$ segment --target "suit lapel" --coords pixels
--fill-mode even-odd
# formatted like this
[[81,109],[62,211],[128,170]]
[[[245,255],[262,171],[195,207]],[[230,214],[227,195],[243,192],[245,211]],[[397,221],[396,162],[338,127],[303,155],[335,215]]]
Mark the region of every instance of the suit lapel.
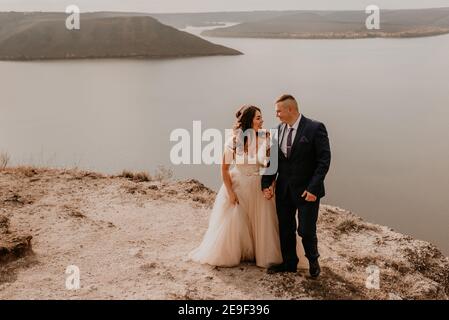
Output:
[[307,119],[303,114],[299,123],[297,132],[296,133],[294,141],[292,145],[291,153],[292,155],[296,148],[296,147],[299,143],[300,137],[305,126]]
[[278,130],[280,139],[278,139],[279,153],[282,157],[285,157],[284,153],[282,151],[282,145],[285,134],[285,132],[286,124],[282,123],[278,126]]
[[281,123],[278,128],[279,134],[280,139],[278,140],[279,142],[279,147],[283,146],[282,145],[283,140],[285,135],[285,127],[286,125],[282,123]]

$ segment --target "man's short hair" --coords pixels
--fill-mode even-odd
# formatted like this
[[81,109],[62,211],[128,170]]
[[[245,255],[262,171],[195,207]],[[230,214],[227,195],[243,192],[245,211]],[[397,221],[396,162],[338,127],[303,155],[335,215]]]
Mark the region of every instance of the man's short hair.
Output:
[[276,104],[279,103],[286,101],[291,100],[295,109],[299,111],[299,106],[297,100],[292,95],[288,94],[284,94],[278,98],[276,102]]
[[279,97],[276,101],[276,103],[278,103],[288,100],[292,100],[296,102],[296,100],[292,95],[288,94],[283,94],[283,95]]

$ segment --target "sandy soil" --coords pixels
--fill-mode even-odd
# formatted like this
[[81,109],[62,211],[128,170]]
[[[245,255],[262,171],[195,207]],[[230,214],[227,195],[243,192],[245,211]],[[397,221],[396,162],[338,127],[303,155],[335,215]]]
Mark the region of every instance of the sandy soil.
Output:
[[[297,274],[271,275],[249,262],[233,268],[218,268],[186,261],[187,253],[198,245],[207,227],[209,213],[215,194],[197,181],[137,181],[127,178],[74,170],[22,168],[0,170],[0,231],[0,261],[4,258],[0,265],[0,299],[416,299],[449,299],[449,259],[432,245],[395,232],[387,227],[366,223],[352,213],[335,207],[323,205],[320,212],[319,234],[323,271],[318,280],[309,279],[307,269],[301,269]],[[66,269],[71,264],[80,268],[80,290],[66,290]],[[368,274],[366,268],[371,265],[377,266],[380,277],[379,289],[366,288]],[[25,247],[28,239],[31,246],[28,250],[10,251],[13,240]]]

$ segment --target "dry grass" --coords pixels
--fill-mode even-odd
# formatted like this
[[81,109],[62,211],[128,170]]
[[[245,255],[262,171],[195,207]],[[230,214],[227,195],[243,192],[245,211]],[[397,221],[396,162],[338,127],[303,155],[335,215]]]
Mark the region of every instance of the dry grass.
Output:
[[0,169],[5,169],[8,164],[10,160],[10,157],[8,153],[4,152],[0,152]]
[[173,171],[170,169],[163,166],[159,166],[154,174],[152,175],[145,171],[139,172],[134,172],[127,170],[123,170],[121,174],[118,175],[118,177],[126,178],[132,180],[136,182],[142,182],[157,181],[161,182],[163,181],[170,180],[173,176]]
[[117,176],[120,177],[129,179],[133,179],[134,177],[134,173],[131,173],[133,172],[127,170],[123,170],[121,174]]
[[63,208],[66,213],[67,211],[68,216],[75,218],[79,218],[83,219],[87,217],[79,210],[75,207],[71,205],[66,204],[61,207]]
[[16,174],[14,175],[24,176],[29,178],[35,176],[35,175],[45,173],[50,171],[54,171],[56,169],[47,168],[32,166],[26,166],[20,165],[22,166],[18,166],[8,167],[4,169],[4,170],[10,174]]
[[22,167],[17,167],[17,172],[18,172],[27,177],[32,177],[38,173],[38,171],[35,167],[27,166],[20,166]]
[[151,176],[148,172],[138,172],[134,173],[130,171],[126,170],[123,170],[121,174],[118,176],[121,177],[126,178],[132,180],[136,182],[146,182],[151,181],[153,180]]
[[346,233],[365,231],[369,230],[374,231],[379,231],[377,227],[366,224],[359,220],[351,217],[346,219],[339,223],[336,227],[336,231],[338,231],[341,233]]
[[449,266],[446,265],[441,273],[442,265],[435,263],[435,259],[440,259],[444,257],[439,250],[433,245],[428,243],[427,244],[423,243],[421,246],[413,248],[414,247],[408,247],[404,249],[405,256],[410,264],[413,271],[422,273],[425,276],[443,285],[446,294],[449,294]]
[[165,167],[163,166],[158,166],[158,167],[154,175],[154,180],[158,181],[162,181],[169,180],[173,177],[173,170]]
[[6,233],[9,227],[9,220],[6,216],[0,215],[0,232],[4,230],[5,232]]

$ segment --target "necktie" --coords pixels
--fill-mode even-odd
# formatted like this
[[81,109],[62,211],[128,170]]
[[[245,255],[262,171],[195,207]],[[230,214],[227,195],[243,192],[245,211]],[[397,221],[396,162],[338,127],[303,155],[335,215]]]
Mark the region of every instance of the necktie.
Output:
[[292,143],[292,135],[294,128],[289,128],[289,130],[287,140],[287,158],[290,158]]

